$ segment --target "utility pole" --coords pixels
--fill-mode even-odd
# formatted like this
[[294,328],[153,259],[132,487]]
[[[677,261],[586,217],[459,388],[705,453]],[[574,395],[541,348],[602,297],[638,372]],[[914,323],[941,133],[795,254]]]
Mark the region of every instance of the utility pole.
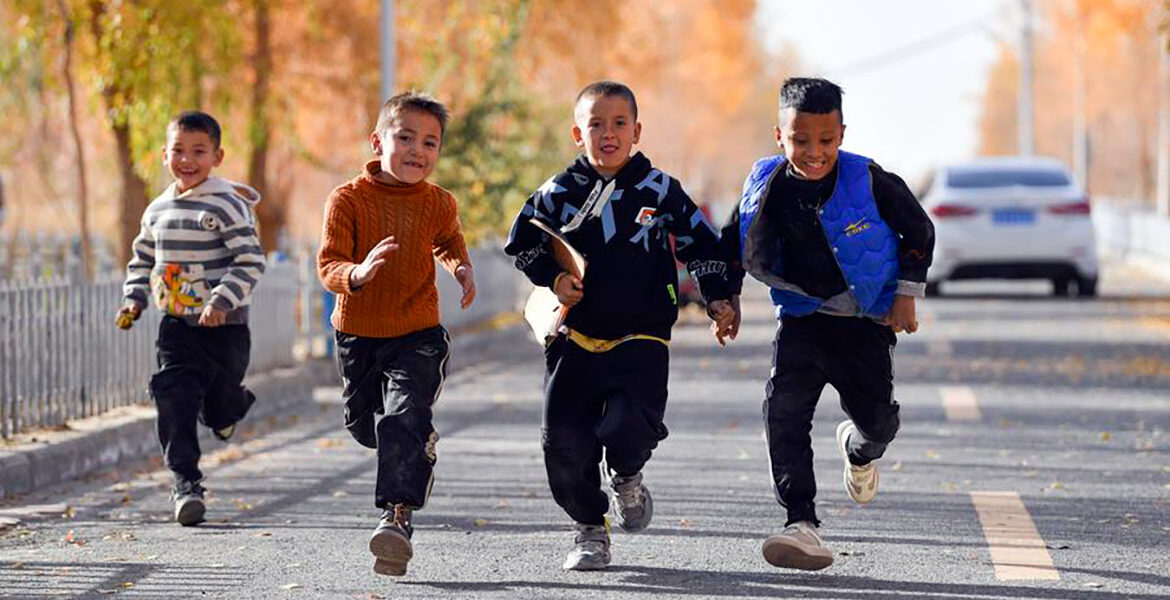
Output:
[[396,43],[395,36],[395,10],[396,0],[381,0],[381,73],[380,92],[381,96],[379,107],[394,94],[395,84]]
[[1160,43],[1158,78],[1159,78],[1159,119],[1156,186],[1156,213],[1163,217],[1170,217],[1170,53],[1170,44],[1165,36]]
[[1030,156],[1034,154],[1033,93],[1033,64],[1032,13],[1032,0],[1021,0],[1021,38],[1020,55],[1018,107],[1018,154],[1025,156]]
[[1077,22],[1074,44],[1074,78],[1073,101],[1073,129],[1072,150],[1074,175],[1077,181],[1085,191],[1089,189],[1087,125],[1086,119],[1087,109],[1086,102],[1087,88],[1085,68],[1085,61],[1087,53],[1085,37],[1085,15],[1078,7]]

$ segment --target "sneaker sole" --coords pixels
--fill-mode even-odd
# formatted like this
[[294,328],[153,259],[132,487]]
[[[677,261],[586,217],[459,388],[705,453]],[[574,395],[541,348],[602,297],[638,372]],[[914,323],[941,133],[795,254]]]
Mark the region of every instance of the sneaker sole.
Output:
[[204,502],[193,501],[185,504],[177,513],[175,518],[178,523],[183,526],[194,526],[204,521],[206,508]]
[[593,571],[604,570],[610,563],[608,559],[603,561],[592,562],[580,561],[573,563],[570,558],[562,566],[563,570],[582,571]]
[[846,439],[842,436],[852,423],[851,421],[844,421],[838,425],[836,433],[839,454],[844,463],[843,476],[843,484],[848,496],[856,503],[860,505],[868,504],[876,497],[879,473],[875,466],[873,492],[867,497],[860,497],[853,489],[850,479],[850,472],[851,464],[848,458],[846,446]]
[[407,564],[412,557],[413,553],[412,545],[409,539],[391,530],[383,530],[372,535],[369,542],[369,551],[375,556],[374,572],[381,575],[400,576],[405,575],[407,568]]
[[762,549],[763,556],[768,563],[777,567],[812,571],[824,569],[833,563],[832,554],[826,550],[823,554],[811,554],[804,549],[782,541],[769,538],[764,543]]

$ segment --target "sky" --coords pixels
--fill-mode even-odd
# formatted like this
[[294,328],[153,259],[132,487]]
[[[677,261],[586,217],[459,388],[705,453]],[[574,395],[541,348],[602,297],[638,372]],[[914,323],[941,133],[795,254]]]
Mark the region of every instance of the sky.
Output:
[[842,148],[874,159],[911,182],[936,165],[973,156],[977,146],[977,127],[982,90],[1002,39],[1016,46],[1019,2],[1012,0],[880,0],[819,0],[814,2],[791,0],[760,0],[756,21],[767,48],[779,52],[786,44],[795,49],[809,75],[826,77],[844,87],[843,112],[847,129]]

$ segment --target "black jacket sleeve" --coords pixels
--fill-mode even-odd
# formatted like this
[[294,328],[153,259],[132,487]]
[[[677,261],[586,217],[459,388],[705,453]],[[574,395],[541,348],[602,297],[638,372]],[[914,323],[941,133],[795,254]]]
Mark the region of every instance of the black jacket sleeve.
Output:
[[676,238],[676,254],[699,284],[700,291],[708,304],[714,301],[730,299],[725,277],[727,265],[721,248],[719,236],[704,214],[688,196],[677,181],[672,178],[669,191],[662,205],[667,215],[666,222],[667,228]]
[[729,291],[733,296],[741,293],[745,272],[742,265],[742,257],[741,242],[739,230],[740,226],[739,205],[732,206],[732,211],[722,229],[720,242],[723,256],[728,265],[726,280]]
[[899,237],[899,248],[900,280],[923,284],[926,280],[927,269],[931,265],[935,240],[933,224],[926,212],[905,183],[899,176],[885,171],[875,163],[870,164],[875,201],[881,217]]
[[551,287],[562,270],[549,248],[547,235],[529,221],[536,215],[537,202],[541,201],[541,193],[537,192],[530,196],[515,219],[504,248],[506,254],[513,257],[515,266],[525,274],[535,286]]

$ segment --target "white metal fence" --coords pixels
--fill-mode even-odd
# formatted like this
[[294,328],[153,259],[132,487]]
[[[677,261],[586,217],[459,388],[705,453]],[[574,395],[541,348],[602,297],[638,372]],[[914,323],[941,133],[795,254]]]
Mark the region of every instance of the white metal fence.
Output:
[[[113,320],[121,301],[121,276],[110,275],[90,284],[75,283],[59,277],[22,281],[0,281],[0,437],[7,437],[30,428],[62,426],[66,420],[91,416],[119,406],[148,401],[147,381],[155,368],[154,344],[159,322],[158,313],[149,309],[130,331],[118,330]],[[295,310],[300,286],[296,267],[288,263],[270,264],[253,297],[251,312],[252,349],[250,371],[254,372],[294,364],[293,350],[299,330]]]

